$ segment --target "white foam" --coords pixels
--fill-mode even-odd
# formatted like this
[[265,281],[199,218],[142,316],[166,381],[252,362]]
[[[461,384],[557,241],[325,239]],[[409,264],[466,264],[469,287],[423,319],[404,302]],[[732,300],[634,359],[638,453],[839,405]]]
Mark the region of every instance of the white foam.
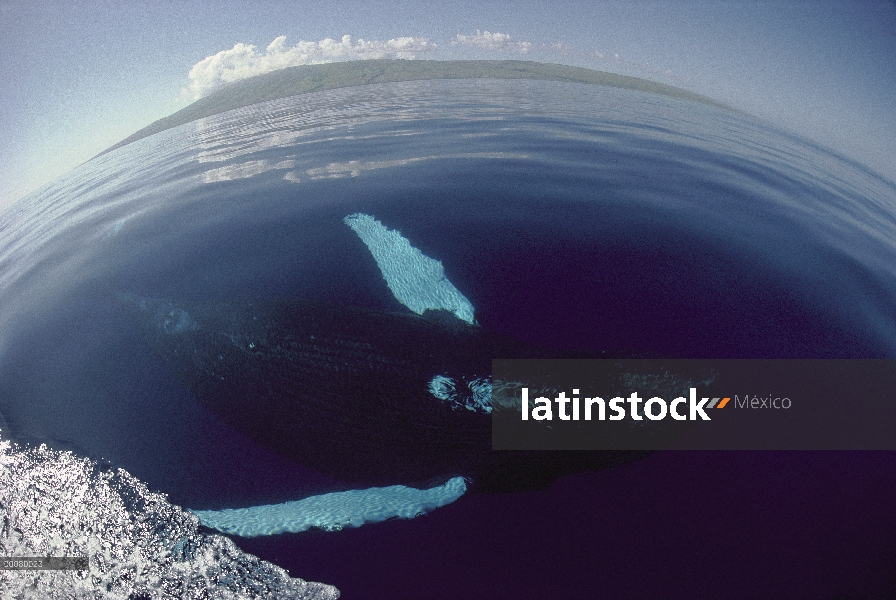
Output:
[[0,438],[0,525],[0,556],[14,557],[41,556],[86,556],[89,560],[89,570],[0,570],[0,598],[71,599],[188,598],[230,599],[272,598],[298,600],[335,600],[340,594],[334,587],[290,577],[285,570],[241,551],[228,537],[200,533],[198,518],[169,502],[164,495],[150,492],[147,487],[124,470],[103,467],[90,460],[47,448],[21,449]]
[[301,500],[272,505],[263,505],[246,508],[211,511],[192,510],[204,526],[226,533],[243,537],[253,537],[290,532],[294,533],[316,528],[332,531],[395,518],[410,519],[451,503],[461,497],[466,492],[466,483],[462,477],[455,477],[443,485],[423,490],[399,485],[331,493],[311,497]]
[[383,276],[396,299],[415,313],[422,314],[428,309],[441,309],[448,310],[467,323],[474,324],[474,308],[468,299],[447,279],[441,262],[425,255],[398,232],[387,228],[372,216],[360,212],[344,217],[344,222],[353,229],[367,246],[377,263]]
[[492,410],[492,386],[490,377],[477,377],[459,382],[452,378],[444,375],[438,374],[432,378],[428,385],[429,392],[436,398],[449,404],[456,409],[462,408],[472,411],[490,414]]

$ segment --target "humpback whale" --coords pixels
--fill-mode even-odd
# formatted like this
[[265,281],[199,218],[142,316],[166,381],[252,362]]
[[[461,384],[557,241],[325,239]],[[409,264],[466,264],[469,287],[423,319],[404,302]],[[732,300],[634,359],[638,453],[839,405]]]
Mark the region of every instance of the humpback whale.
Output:
[[[645,457],[648,451],[491,451],[491,361],[495,358],[552,358],[559,353],[524,344],[477,325],[471,302],[446,278],[440,262],[424,255],[402,236],[368,215],[357,213],[343,219],[370,249],[390,290],[409,311],[390,312],[307,298],[242,299],[226,301],[178,301],[119,294],[140,315],[145,338],[198,399],[234,426],[261,443],[314,470],[351,483],[353,490],[241,513],[232,511],[195,511],[206,525],[238,535],[258,535],[318,527],[331,530],[397,516],[412,517],[451,502],[468,490],[492,492],[545,488],[563,474],[612,467]],[[385,511],[389,493],[408,502]],[[341,517],[325,510],[327,505],[349,506]],[[283,516],[290,511],[303,513],[300,518]],[[258,522],[256,526],[240,525],[240,521]],[[682,390],[691,382],[681,378]]]

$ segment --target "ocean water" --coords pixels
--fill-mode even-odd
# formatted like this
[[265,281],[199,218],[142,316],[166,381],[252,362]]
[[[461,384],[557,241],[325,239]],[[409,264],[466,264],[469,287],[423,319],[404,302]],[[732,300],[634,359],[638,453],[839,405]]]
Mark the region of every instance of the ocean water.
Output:
[[[177,506],[212,510],[281,503],[346,489],[338,474],[314,472],[242,434],[202,403],[149,345],[121,300],[122,296],[216,302],[295,297],[380,311],[409,312],[386,282],[370,251],[344,220],[352,214],[370,215],[442,265],[446,279],[473,305],[478,325],[524,343],[574,351],[624,351],[690,358],[896,358],[896,186],[861,166],[744,114],[657,95],[581,84],[528,81],[457,80],[381,84],[310,94],[246,107],[168,130],[92,160],[0,214],[0,437],[35,446],[41,443],[126,471]],[[564,477],[547,490],[502,494],[470,494],[425,516],[336,531],[315,530],[254,538],[233,537],[237,546],[304,579],[335,585],[348,597],[673,597],[693,591],[693,596],[818,598],[896,592],[896,520],[889,508],[896,497],[892,453],[665,453],[629,465]]]

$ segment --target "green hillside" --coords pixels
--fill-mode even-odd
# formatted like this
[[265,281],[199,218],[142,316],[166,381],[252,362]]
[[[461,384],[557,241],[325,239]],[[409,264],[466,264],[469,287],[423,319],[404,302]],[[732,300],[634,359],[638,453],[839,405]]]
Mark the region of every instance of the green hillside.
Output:
[[311,92],[378,83],[436,79],[461,79],[480,78],[549,80],[604,85],[666,95],[729,109],[727,105],[679,88],[643,79],[570,66],[511,60],[453,61],[407,60],[380,59],[298,66],[283,69],[236,82],[211,93],[172,115],[158,120],[104,151],[101,155],[132,142],[176,126],[226,111],[257,103]]

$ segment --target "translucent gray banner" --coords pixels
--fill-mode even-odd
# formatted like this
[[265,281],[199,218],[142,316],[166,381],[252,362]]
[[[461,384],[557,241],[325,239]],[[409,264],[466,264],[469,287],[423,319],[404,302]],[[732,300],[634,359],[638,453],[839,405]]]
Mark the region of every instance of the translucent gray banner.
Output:
[[85,556],[77,557],[0,557],[0,570],[89,570],[89,558]]
[[734,360],[561,359],[555,360],[494,360],[492,384],[493,450],[640,450],[685,449],[765,450],[786,449],[827,450],[896,449],[896,360]]

